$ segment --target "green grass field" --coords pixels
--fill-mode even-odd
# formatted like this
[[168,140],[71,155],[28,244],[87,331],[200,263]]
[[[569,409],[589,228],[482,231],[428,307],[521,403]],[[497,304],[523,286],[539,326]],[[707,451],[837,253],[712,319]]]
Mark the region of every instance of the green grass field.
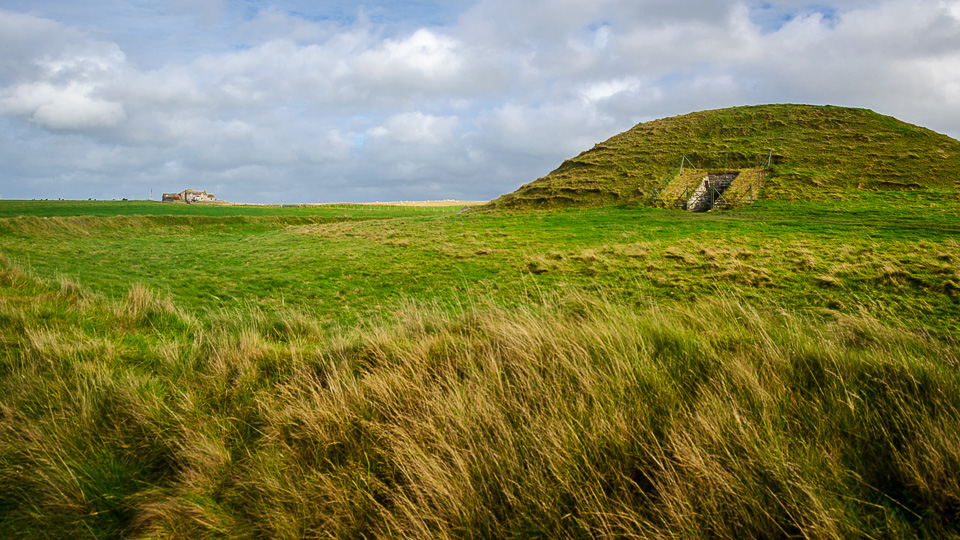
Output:
[[0,220],[0,250],[9,261],[46,279],[66,279],[114,299],[123,297],[134,283],[171,298],[194,315],[220,309],[299,310],[321,319],[348,324],[386,313],[410,299],[455,306],[478,298],[521,303],[540,292],[565,287],[602,293],[633,304],[667,300],[692,301],[718,292],[791,308],[852,310],[868,304],[936,331],[955,331],[957,240],[960,236],[960,200],[947,192],[867,193],[854,200],[819,203],[768,201],[733,212],[699,215],[630,206],[529,214],[458,213],[460,207],[420,208],[350,206],[304,208],[199,206],[123,203],[0,205],[2,215],[25,208],[21,216]]
[[856,192],[822,202],[766,200],[733,211],[692,214],[629,205],[538,213],[491,212],[478,209],[352,205],[292,207],[173,205],[145,202],[0,201],[0,537],[263,538],[857,537],[960,537],[960,202],[954,190]]

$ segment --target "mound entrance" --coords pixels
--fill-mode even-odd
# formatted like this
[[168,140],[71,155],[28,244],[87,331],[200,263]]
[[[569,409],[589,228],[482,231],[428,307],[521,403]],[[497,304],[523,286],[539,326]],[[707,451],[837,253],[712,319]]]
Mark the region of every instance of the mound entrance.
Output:
[[703,212],[714,208],[718,199],[723,197],[723,195],[739,175],[739,171],[735,173],[711,174],[703,178],[700,184],[693,192],[686,204],[686,210],[692,212]]
[[[697,168],[685,154],[679,166],[667,176],[660,188],[654,188],[651,202],[655,206],[684,210],[691,212],[703,212],[715,209],[724,209],[752,203],[756,198],[768,170],[772,155],[772,151],[765,156],[761,165],[744,168]],[[724,165],[728,165],[726,157]]]

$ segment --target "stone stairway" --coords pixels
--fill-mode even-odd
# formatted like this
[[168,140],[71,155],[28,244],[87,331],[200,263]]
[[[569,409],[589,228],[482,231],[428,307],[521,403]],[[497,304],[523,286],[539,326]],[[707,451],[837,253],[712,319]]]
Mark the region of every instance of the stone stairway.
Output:
[[717,194],[721,195],[727,190],[737,177],[739,173],[727,173],[729,174],[709,175],[704,177],[699,185],[687,201],[686,210],[690,212],[704,212],[710,210],[715,206]]

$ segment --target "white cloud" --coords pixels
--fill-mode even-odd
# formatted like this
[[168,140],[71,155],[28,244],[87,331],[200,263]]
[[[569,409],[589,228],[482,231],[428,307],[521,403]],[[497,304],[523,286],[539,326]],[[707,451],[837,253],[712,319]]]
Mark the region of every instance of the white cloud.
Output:
[[14,52],[20,52],[19,62],[5,70],[12,83],[0,88],[0,114],[25,116],[38,125],[56,130],[75,130],[116,125],[124,119],[126,114],[122,103],[105,96],[104,89],[116,74],[124,69],[126,57],[115,44],[91,39],[74,30],[62,27],[54,22],[30,16],[0,11],[0,28],[9,32],[4,39]]
[[249,3],[175,1],[167,10],[139,5],[125,7],[121,18],[93,17],[71,3],[44,2],[44,16],[0,11],[0,127],[0,173],[25,196],[45,196],[29,191],[60,185],[96,191],[121,179],[137,192],[179,188],[179,182],[205,182],[223,198],[271,197],[276,200],[408,199],[447,191],[450,197],[490,198],[548,172],[563,160],[642,120],[721,106],[784,101],[864,106],[957,135],[960,131],[960,6],[956,0],[850,0],[812,4],[803,0],[702,0],[680,3],[670,0],[529,0],[480,0],[465,6],[459,18],[417,19],[389,10],[417,8],[415,4],[372,3],[362,12],[346,2],[312,3],[299,0],[273,0],[251,13]]
[[639,89],[640,85],[640,81],[634,77],[627,77],[595,82],[588,85],[582,90],[582,94],[585,100],[589,102],[594,102],[607,99],[624,92],[633,92]]
[[36,60],[54,52],[59,52],[68,43],[77,41],[78,33],[64,28],[54,21],[25,14],[11,12],[0,9],[0,49],[3,53],[0,57],[0,84],[22,77],[34,76],[41,70]]
[[611,135],[608,131],[616,123],[601,110],[581,100],[571,100],[566,102],[529,106],[513,103],[502,106],[481,116],[479,122],[488,144],[494,154],[508,155],[512,153],[536,156],[564,156],[551,163],[549,168],[540,172],[542,174],[558,165],[558,161],[591,147],[596,142]]
[[85,128],[116,125],[126,116],[122,104],[95,98],[96,86],[87,84],[72,82],[58,87],[48,83],[36,83],[20,85],[7,92],[0,100],[0,113],[24,115],[40,125],[55,129],[81,129]]
[[945,106],[960,103],[960,51],[951,55],[919,61],[913,66],[913,71],[929,83],[928,88],[932,91],[933,97]]
[[359,70],[367,73],[384,74],[408,71],[431,80],[456,77],[461,65],[457,50],[457,43],[449,37],[438,35],[428,29],[420,29],[406,39],[396,41],[387,39],[377,50],[365,52],[358,58]]
[[440,144],[450,139],[458,121],[456,117],[440,117],[424,114],[419,112],[397,114],[391,117],[381,126],[370,129],[367,133],[368,137],[381,140],[388,139],[395,142],[411,144]]
[[[40,125],[54,129],[79,129],[104,126],[115,126],[126,117],[122,103],[104,97],[103,89],[117,72],[123,69],[126,56],[113,45],[85,41],[79,49],[58,51],[58,54],[31,59],[35,69],[30,80],[0,89],[0,113],[25,116]],[[42,29],[44,25],[34,25]]]
[[950,14],[956,20],[960,21],[960,1],[954,1],[944,1],[940,2],[941,7],[945,8]]
[[281,10],[275,6],[269,6],[258,12],[253,19],[240,25],[239,30],[242,35],[258,42],[270,41],[282,35],[285,39],[299,43],[316,43],[327,39],[338,30],[333,24],[307,20]]

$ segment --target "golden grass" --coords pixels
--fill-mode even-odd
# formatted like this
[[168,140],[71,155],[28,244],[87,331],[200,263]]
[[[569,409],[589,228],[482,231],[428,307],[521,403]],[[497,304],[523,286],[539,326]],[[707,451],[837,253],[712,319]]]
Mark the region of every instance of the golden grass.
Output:
[[[556,281],[531,281],[513,297],[470,297],[393,304],[358,324],[332,324],[294,306],[267,312],[251,307],[186,314],[168,294],[138,283],[113,299],[92,294],[71,277],[46,281],[0,257],[0,537],[106,537],[161,538],[234,537],[428,538],[807,537],[957,537],[960,502],[960,349],[951,335],[930,335],[917,320],[902,324],[880,298],[862,292],[866,287],[897,291],[920,285],[947,292],[960,280],[958,242],[918,242],[906,247],[859,241],[827,248],[809,239],[684,238],[667,241],[626,236],[586,244],[551,243],[512,251],[510,233],[491,229],[437,251],[461,258],[513,253],[511,272],[544,272]],[[444,229],[413,238],[389,222],[305,226],[302,232],[424,250]],[[780,280],[819,297],[806,310],[783,307],[776,300]],[[655,279],[670,291],[697,290],[696,301],[655,300],[644,289]],[[620,268],[636,280],[606,292],[601,282]],[[589,275],[588,287],[560,277]],[[909,304],[922,322],[923,298]],[[829,295],[844,290],[842,311]],[[769,296],[748,296],[762,287]]]
[[[540,301],[506,309],[493,303],[451,310],[410,302],[378,325],[324,331],[304,313],[267,315],[256,311],[222,315],[203,327],[184,319],[165,297],[137,285],[115,307],[100,301],[22,330],[16,354],[6,351],[0,418],[0,505],[8,510],[0,529],[5,536],[119,535],[136,538],[254,537],[485,538],[524,537],[835,537],[956,533],[960,474],[960,349],[866,312],[818,317],[753,305],[720,293],[695,305],[627,306],[607,297],[568,290],[539,293]],[[683,256],[720,260],[747,279],[757,271],[735,250],[690,246]],[[610,255],[606,249],[575,254],[595,265]],[[569,264],[559,252],[542,263]],[[150,316],[151,325],[116,324]],[[88,318],[104,317],[103,326],[76,322]],[[647,245],[624,248],[647,253]]]

